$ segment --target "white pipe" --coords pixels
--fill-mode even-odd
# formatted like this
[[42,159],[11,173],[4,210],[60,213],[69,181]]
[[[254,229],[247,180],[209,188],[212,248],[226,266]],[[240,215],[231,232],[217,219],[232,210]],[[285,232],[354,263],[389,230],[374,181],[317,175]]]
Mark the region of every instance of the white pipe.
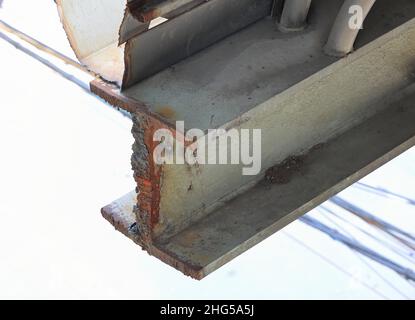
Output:
[[332,29],[327,43],[324,49],[325,53],[331,56],[339,57],[343,57],[353,51],[353,46],[360,30],[362,29],[363,23],[374,4],[377,0],[345,0],[345,1],[338,14]]
[[279,25],[279,29],[284,32],[292,31],[296,31],[303,30],[306,25],[307,18],[312,0],[286,0],[284,4],[283,10],[280,21]]

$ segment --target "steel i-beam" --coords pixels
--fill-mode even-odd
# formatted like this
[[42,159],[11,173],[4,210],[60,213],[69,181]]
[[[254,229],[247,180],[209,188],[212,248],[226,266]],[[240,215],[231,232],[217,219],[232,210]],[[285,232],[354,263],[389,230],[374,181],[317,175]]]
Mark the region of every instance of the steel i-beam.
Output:
[[[271,17],[272,0],[142,1],[125,1],[101,0],[98,7],[94,1],[58,0],[58,7],[65,30],[79,60],[102,77],[91,82],[91,90],[111,104],[132,113],[134,142],[131,161],[137,186],[136,190],[102,209],[102,215],[120,231],[148,252],[193,278],[202,278],[412,146],[415,141],[414,75],[415,67],[415,4],[404,0],[376,1],[357,39],[353,36],[355,50],[345,58],[325,55],[324,48],[331,34],[341,42],[350,43],[332,24],[343,11],[345,2],[341,0],[314,0],[308,19],[309,27],[300,32],[282,34]],[[224,165],[192,164],[156,164],[153,154],[159,143],[152,138],[158,129],[168,129],[178,138],[193,128],[199,128],[208,139],[209,129],[261,130],[261,169],[258,175],[247,176],[242,174],[243,164]],[[150,28],[151,18],[165,18],[162,23]],[[305,20],[309,8],[305,6],[296,22]],[[176,121],[184,121],[184,128],[176,127]]]

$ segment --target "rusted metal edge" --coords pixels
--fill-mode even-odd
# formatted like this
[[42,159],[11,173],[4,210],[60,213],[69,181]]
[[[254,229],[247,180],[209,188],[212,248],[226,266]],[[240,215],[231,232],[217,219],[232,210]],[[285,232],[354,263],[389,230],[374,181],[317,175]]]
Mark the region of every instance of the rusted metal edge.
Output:
[[175,125],[167,119],[149,110],[145,103],[136,100],[123,95],[118,86],[114,84],[99,78],[97,78],[90,82],[90,88],[91,92],[98,96],[114,107],[119,108],[128,112],[132,114],[139,113],[147,115],[157,121],[161,122],[165,126],[172,129],[175,129]]
[[[172,11],[165,12],[157,11],[159,12],[152,11],[145,13],[141,14],[140,12],[136,13],[137,8],[133,7],[132,4],[134,1],[129,2],[125,10],[124,15],[119,31],[119,39],[118,44],[120,45],[137,36],[149,30],[150,22],[154,19],[160,17],[170,20],[175,18],[181,15],[210,0],[193,0],[172,10]],[[148,16],[142,18],[138,17],[143,14]]]
[[153,157],[153,152],[157,145],[153,138],[154,132],[159,129],[166,128],[162,123],[140,113],[133,114],[133,124],[132,133],[134,138],[133,151],[131,159],[131,163],[134,174],[134,178],[137,185],[136,189],[137,195],[137,204],[134,208],[134,212],[136,217],[136,222],[140,229],[139,236],[144,247],[150,246],[153,241],[153,231],[159,220],[159,213],[160,195],[162,170],[162,166],[155,164]]
[[127,111],[132,115],[133,126],[132,127],[132,134],[134,138],[134,143],[132,147],[133,153],[131,157],[131,164],[134,174],[134,178],[137,185],[136,190],[137,195],[136,204],[133,209],[136,223],[141,227],[140,232],[139,239],[135,239],[145,248],[149,248],[153,241],[153,230],[158,222],[161,182],[162,166],[154,164],[153,151],[158,144],[152,140],[154,132],[160,129],[168,129],[175,133],[175,127],[164,119],[150,112],[146,105],[121,94],[118,87],[103,80],[97,79],[90,83],[91,91],[112,105]]
[[176,256],[171,252],[167,252],[153,244],[144,244],[141,239],[138,233],[136,218],[134,213],[136,197],[137,196],[136,192],[130,192],[130,193],[108,205],[101,209],[101,214],[107,221],[113,225],[115,229],[133,241],[150,255],[155,257],[166,263],[189,277],[201,280],[204,276],[202,266],[193,265],[186,262]]
[[[131,164],[136,184],[137,204],[133,209],[136,218],[140,241],[145,248],[150,247],[153,243],[159,228],[160,206],[163,171],[164,166],[155,163],[153,155],[155,149],[159,143],[153,139],[154,135],[157,130],[164,129],[170,130],[175,138],[184,134],[171,129],[156,119],[137,111],[132,118],[133,123],[132,132],[134,139],[134,143],[132,148],[133,152],[131,159]],[[186,143],[191,144],[191,142]]]
[[119,29],[118,36],[118,46],[126,42],[130,39],[137,36],[142,33],[147,31],[149,27],[150,23],[149,22],[145,23],[141,22],[133,16],[129,9],[128,4],[124,11],[124,15]]

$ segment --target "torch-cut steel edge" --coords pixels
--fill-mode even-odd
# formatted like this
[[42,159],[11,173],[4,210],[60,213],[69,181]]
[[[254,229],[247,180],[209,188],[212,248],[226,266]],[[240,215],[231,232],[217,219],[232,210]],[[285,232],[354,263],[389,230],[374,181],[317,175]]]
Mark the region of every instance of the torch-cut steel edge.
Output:
[[150,116],[153,120],[158,121],[162,123],[167,127],[175,130],[175,125],[167,119],[161,116],[156,113],[150,111],[146,104],[140,101],[131,98],[121,93],[120,88],[116,85],[99,78],[97,78],[90,82],[90,91],[114,107],[128,112],[132,114],[139,113]]
[[151,255],[163,261],[169,265],[182,272],[182,273],[195,279],[202,279],[204,276],[203,270],[200,266],[192,265],[176,256],[172,252],[167,252],[155,245],[143,244],[140,240],[140,238],[137,232],[136,217],[134,213],[137,194],[133,191],[103,208],[102,208],[101,212],[104,218],[114,226],[116,230],[120,232],[140,246]]

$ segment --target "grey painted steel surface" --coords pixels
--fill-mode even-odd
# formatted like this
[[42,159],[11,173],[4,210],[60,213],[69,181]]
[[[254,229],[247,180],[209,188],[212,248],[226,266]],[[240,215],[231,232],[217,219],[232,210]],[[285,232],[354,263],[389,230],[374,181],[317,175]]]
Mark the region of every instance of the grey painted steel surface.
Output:
[[128,41],[126,48],[126,67],[122,87],[126,88],[152,75],[209,46],[244,27],[265,17],[271,13],[272,0],[211,0],[175,18]]

